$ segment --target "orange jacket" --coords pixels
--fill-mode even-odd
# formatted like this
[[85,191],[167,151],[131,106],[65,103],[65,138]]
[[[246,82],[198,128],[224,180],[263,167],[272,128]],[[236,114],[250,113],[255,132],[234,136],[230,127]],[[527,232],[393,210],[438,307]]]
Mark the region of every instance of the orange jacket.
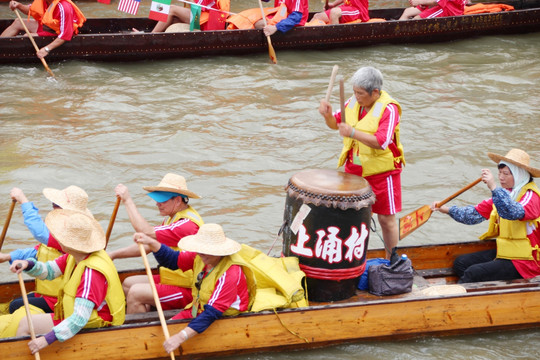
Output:
[[488,13],[507,11],[515,10],[514,9],[514,7],[509,5],[503,4],[487,4],[480,3],[470,6],[466,6],[465,9],[464,14],[467,15],[471,14]]
[[[47,26],[52,29],[58,34],[60,33],[60,20],[54,19],[53,14],[56,7],[61,0],[54,0],[51,4],[47,4],[46,0],[34,0],[30,7],[28,15],[33,17],[37,21],[42,24]],[[77,6],[70,0],[63,0],[69,3],[73,8],[74,12],[77,22],[73,24],[74,32],[76,34],[78,33],[78,29],[83,25],[86,20],[85,16]]]

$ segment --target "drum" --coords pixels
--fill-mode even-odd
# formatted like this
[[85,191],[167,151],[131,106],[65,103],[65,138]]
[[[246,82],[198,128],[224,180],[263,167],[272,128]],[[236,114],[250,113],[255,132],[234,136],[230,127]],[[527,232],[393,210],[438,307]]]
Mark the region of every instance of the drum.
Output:
[[369,238],[371,214],[371,205],[375,202],[375,197],[367,181],[362,177],[333,170],[312,169],[302,171],[291,177],[286,187],[287,195],[284,214],[283,243],[283,256],[295,256],[299,258],[300,267],[306,274],[308,300],[321,302],[341,300],[355,295],[359,279],[364,270]]

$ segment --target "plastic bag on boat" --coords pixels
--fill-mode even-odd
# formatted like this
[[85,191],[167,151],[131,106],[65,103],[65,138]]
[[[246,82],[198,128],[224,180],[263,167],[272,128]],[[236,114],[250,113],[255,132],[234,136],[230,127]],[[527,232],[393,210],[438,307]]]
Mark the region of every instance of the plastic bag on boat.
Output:
[[413,283],[414,274],[411,261],[407,257],[403,257],[398,261],[391,265],[387,265],[383,264],[370,266],[368,272],[369,292],[375,295],[381,296],[384,295],[393,295],[411,292]]

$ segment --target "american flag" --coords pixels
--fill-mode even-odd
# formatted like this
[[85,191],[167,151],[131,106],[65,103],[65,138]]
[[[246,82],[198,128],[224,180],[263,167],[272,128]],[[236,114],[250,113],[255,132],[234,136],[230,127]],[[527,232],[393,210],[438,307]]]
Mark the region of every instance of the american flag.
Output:
[[136,15],[140,4],[140,0],[120,0],[118,8],[118,10],[134,15]]

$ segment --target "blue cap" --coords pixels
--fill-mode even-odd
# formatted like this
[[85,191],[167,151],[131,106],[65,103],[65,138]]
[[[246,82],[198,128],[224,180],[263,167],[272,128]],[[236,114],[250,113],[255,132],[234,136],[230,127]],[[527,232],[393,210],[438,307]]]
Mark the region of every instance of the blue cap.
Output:
[[177,196],[181,196],[181,194],[176,193],[172,192],[158,191],[152,191],[154,192],[149,192],[147,195],[157,202],[160,203],[166,202],[172,198]]

